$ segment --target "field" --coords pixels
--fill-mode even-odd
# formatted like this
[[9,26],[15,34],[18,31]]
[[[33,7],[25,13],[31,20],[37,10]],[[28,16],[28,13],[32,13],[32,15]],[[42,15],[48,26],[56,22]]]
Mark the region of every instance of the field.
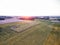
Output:
[[[59,41],[60,43],[60,33],[58,29],[55,29],[54,25],[55,27],[55,24],[53,24],[49,21],[43,21],[45,20],[42,21],[42,20],[36,22],[39,22],[39,24],[37,24],[26,29],[24,30],[26,31],[18,32],[11,29],[10,28],[11,25],[18,25],[18,23],[21,27],[21,25],[25,26],[23,25],[27,23],[22,23],[18,22],[7,24],[3,24],[1,25],[0,23],[0,45],[60,45]],[[57,27],[57,26],[56,25],[56,27]],[[56,30],[58,31],[55,31]]]

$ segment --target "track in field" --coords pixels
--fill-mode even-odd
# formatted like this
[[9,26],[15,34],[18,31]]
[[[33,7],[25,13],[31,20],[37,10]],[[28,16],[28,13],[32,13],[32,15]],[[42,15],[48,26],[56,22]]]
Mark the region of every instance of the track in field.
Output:
[[[46,23],[45,24],[41,22],[39,25],[34,26],[30,27],[32,28],[26,29],[27,30],[21,33],[19,33],[16,35],[14,36],[16,37],[12,36],[11,39],[9,39],[2,43],[2,45],[39,45],[37,44],[42,45],[43,45],[43,43],[45,39],[49,34],[51,30],[51,27],[50,29]],[[13,37],[14,37],[14,38],[13,39]]]

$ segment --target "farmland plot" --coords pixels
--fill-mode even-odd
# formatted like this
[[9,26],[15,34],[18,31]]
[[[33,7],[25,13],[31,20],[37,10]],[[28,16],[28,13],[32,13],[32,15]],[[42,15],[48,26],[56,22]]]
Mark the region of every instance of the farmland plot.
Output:
[[[14,32],[12,38],[10,34],[10,38],[6,38],[8,39],[4,41],[3,39],[2,43],[0,43],[2,45],[43,45],[44,41],[49,34],[51,30],[50,26],[49,28],[48,25],[45,24],[39,21],[38,22],[40,23],[35,23],[36,24],[37,25],[31,26],[31,27],[26,29],[26,30],[21,33],[22,32],[18,33],[15,31],[10,29],[10,31],[13,31]],[[34,24],[34,23],[29,23],[30,25],[33,24]],[[6,33],[8,34],[12,33],[10,32],[11,33]],[[13,25],[13,24],[12,23],[12,25]],[[18,25],[18,24],[17,23],[17,25]],[[28,25],[28,24],[27,23],[27,25]],[[6,37],[7,37],[7,36],[6,35]],[[4,38],[4,37],[3,36],[3,38]]]
[[[55,45],[56,44],[56,45],[59,45],[58,41],[59,42],[60,39],[59,36],[58,36],[60,33],[56,33],[56,32],[54,32],[54,30],[50,26],[52,26],[50,22],[47,21],[36,21],[39,22],[39,23],[36,24],[35,22],[36,25],[32,26],[26,29],[25,31],[19,32],[13,30],[9,26],[12,26],[12,25],[14,26],[17,25],[18,26],[18,30],[17,27],[16,27],[17,30],[19,31],[20,28],[19,28],[19,26],[21,26],[21,25],[26,25],[27,24],[29,26],[29,24],[31,25],[31,24],[34,24],[34,23],[20,23],[20,22],[17,22],[17,23],[11,23],[12,24],[2,25],[2,26],[0,26],[0,27],[3,27],[4,29],[2,29],[3,31],[0,35],[2,35],[0,36],[0,45],[53,45],[54,44]],[[56,33],[56,36],[55,36],[55,33]],[[54,42],[52,43],[52,41]],[[7,32],[9,32],[7,33]],[[7,38],[5,39],[5,38]],[[54,41],[54,40],[56,40]],[[49,26],[50,25],[50,26]],[[7,27],[8,27],[8,28]],[[5,36],[6,35],[6,36]],[[56,36],[57,36],[57,37]],[[57,40],[57,41],[56,41]],[[50,41],[51,41],[51,42]],[[56,43],[57,42],[57,43]]]
[[29,23],[23,23],[23,25],[17,24],[19,25],[14,25],[10,26],[11,29],[18,32],[21,32],[32,26],[34,26],[40,23],[41,22],[33,21]]

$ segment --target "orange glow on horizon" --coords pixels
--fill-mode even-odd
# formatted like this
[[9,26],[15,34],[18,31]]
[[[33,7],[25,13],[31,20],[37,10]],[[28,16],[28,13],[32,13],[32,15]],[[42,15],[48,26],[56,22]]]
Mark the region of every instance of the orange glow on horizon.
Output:
[[29,19],[27,18],[31,18],[31,16],[22,16],[22,18]]
[[21,16],[17,18],[20,20],[34,20],[34,17],[30,16]]

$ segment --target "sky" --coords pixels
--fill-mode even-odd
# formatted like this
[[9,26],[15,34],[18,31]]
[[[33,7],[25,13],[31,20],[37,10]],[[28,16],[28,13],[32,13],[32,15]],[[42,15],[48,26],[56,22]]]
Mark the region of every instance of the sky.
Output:
[[57,16],[58,15],[59,17],[60,13],[60,0],[0,0],[0,15],[6,15],[11,16],[9,15],[14,16]]

